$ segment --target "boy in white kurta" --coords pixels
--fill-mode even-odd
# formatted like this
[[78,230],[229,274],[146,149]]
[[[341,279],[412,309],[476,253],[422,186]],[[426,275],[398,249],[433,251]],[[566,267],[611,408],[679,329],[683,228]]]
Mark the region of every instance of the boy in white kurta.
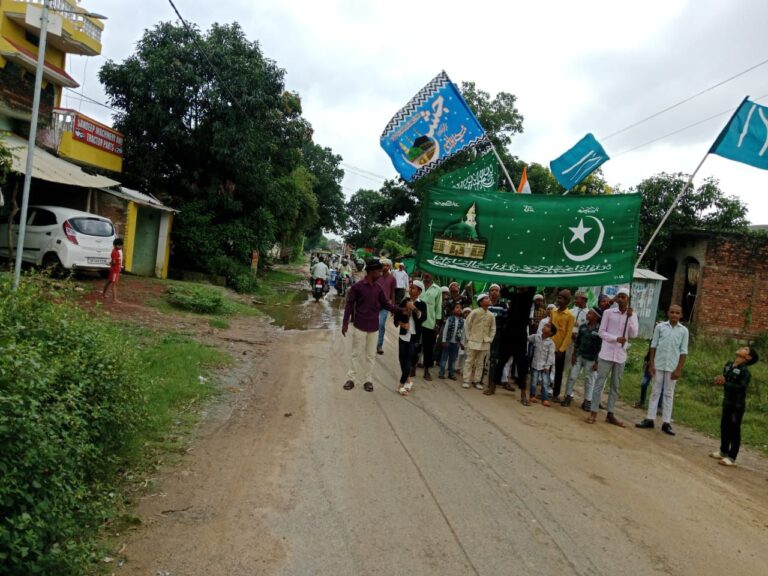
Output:
[[479,307],[471,312],[465,322],[465,332],[467,340],[467,357],[463,375],[463,388],[469,388],[473,384],[479,390],[483,390],[482,377],[485,356],[489,351],[496,332],[496,326],[495,317],[488,310],[490,303],[489,295],[482,293],[477,298]]

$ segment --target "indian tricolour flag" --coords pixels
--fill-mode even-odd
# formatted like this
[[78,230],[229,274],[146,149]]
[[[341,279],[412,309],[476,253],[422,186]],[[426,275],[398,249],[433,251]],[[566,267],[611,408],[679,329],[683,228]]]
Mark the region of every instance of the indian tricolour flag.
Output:
[[516,193],[531,194],[532,192],[528,181],[527,174],[527,167],[524,167],[522,177]]

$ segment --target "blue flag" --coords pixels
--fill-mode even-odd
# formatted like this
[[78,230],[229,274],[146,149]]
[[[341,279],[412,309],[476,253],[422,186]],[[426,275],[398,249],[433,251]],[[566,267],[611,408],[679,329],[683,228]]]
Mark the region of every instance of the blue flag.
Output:
[[380,145],[390,157],[395,168],[405,180],[411,181],[423,176],[460,150],[477,143],[484,138],[484,131],[464,100],[456,86],[452,83],[445,72],[441,72],[389,121],[380,138]]
[[592,134],[589,133],[574,146],[556,159],[550,162],[551,171],[558,181],[566,190],[570,190],[588,176],[609,158],[605,151]]
[[711,147],[710,152],[717,155],[763,169],[768,169],[768,107],[761,106],[745,98],[730,120]]

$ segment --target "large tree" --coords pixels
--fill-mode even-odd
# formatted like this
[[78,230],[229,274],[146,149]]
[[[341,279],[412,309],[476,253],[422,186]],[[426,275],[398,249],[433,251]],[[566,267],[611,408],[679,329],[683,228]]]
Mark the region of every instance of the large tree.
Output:
[[316,150],[311,143],[312,129],[302,116],[300,96],[285,90],[284,71],[262,53],[259,43],[248,41],[238,24],[215,25],[207,32],[163,22],[145,33],[133,54],[120,63],[108,61],[98,73],[112,106],[120,111],[114,117],[116,128],[125,134],[124,180],[127,185],[162,197],[181,210],[174,227],[174,256],[176,264],[226,274],[222,268],[247,264],[252,249],[268,249],[277,240],[291,243],[329,217],[323,210],[339,208],[333,184],[339,180],[338,158],[327,149]]
[[318,221],[313,230],[309,230],[309,234],[319,236],[323,230],[330,232],[341,233],[346,223],[346,217],[344,195],[341,186],[341,182],[344,176],[344,171],[340,166],[342,157],[333,153],[330,148],[320,146],[312,142],[307,142],[303,148],[303,163],[314,176],[313,192],[317,199],[318,207]]
[[[653,268],[668,247],[671,233],[677,230],[734,231],[746,231],[748,226],[746,205],[737,197],[727,196],[720,190],[718,180],[708,177],[699,188],[690,187],[673,210],[644,257],[642,265]],[[672,174],[662,173],[644,180],[631,191],[642,194],[642,202],[640,214],[639,249],[645,247],[675,198],[683,189],[688,180],[688,176],[681,173]]]

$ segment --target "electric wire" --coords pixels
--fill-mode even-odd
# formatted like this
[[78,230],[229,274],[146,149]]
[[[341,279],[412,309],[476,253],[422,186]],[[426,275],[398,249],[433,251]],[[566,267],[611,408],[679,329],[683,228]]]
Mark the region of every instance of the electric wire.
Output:
[[196,35],[184,18],[182,16],[172,0],[167,0],[179,19],[182,23],[196,46],[205,59],[213,74],[219,83],[220,87],[229,97],[232,103],[238,108],[245,118],[249,118],[249,117],[244,108],[240,103],[238,99],[233,96],[229,89],[227,84],[221,79],[216,68],[213,64],[208,55],[198,40]]
[[735,79],[747,73],[768,63],[768,59],[766,59],[736,74],[692,95],[653,114],[612,133],[598,138],[604,141],[642,124],[682,105]]
[[[731,108],[713,115],[663,135],[628,149],[624,150],[613,155],[614,158],[633,151],[685,131],[689,129],[705,123],[714,119],[734,112],[736,108]],[[760,100],[768,96],[768,93],[755,99],[756,100]]]

